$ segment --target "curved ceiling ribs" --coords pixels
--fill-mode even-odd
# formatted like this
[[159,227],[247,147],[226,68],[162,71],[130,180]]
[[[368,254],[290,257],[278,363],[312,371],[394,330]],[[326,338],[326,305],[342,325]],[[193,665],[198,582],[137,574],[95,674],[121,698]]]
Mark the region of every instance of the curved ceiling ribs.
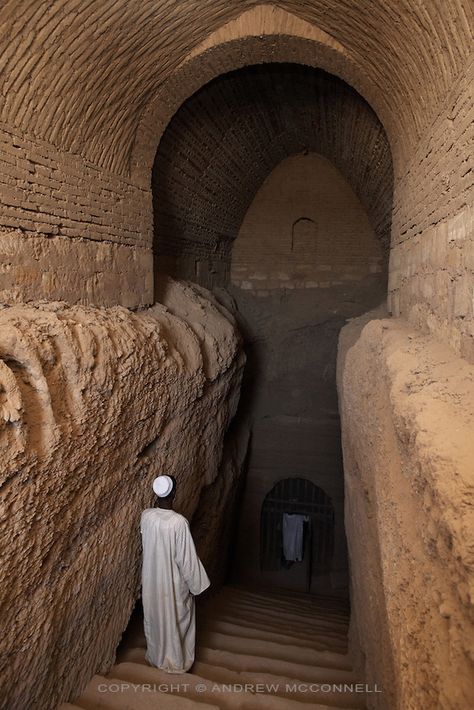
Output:
[[297,65],[273,64],[242,69],[217,78],[190,98],[174,116],[164,134],[157,153],[153,173],[155,233],[155,253],[175,257],[210,252],[228,261],[232,241],[236,236],[249,205],[264,180],[279,163],[288,156],[307,151],[314,151],[327,157],[341,170],[366,208],[376,233],[386,249],[389,245],[392,190],[392,169],[390,148],[383,128],[372,109],[354,90],[342,81],[324,72]]
[[[208,52],[211,46],[209,38],[214,32],[216,42],[225,40],[220,29],[247,12],[262,7],[258,0],[135,0],[56,0],[6,0],[0,9],[0,24],[5,28],[0,53],[0,120],[66,150],[78,153],[95,164],[127,176],[130,156],[141,115],[165,83],[199,46]],[[385,122],[380,109],[393,121],[394,140],[412,146],[463,67],[470,48],[469,4],[462,0],[439,2],[400,0],[343,0],[337,3],[325,1],[277,0],[264,6],[264,24],[275,12],[288,13],[288,21],[280,20],[276,32],[305,32],[305,22],[314,25],[316,34],[341,51],[354,68],[354,85],[365,95]],[[245,41],[245,36],[262,34],[249,18],[242,26],[237,43]],[[364,84],[371,88],[367,93],[362,90]]]

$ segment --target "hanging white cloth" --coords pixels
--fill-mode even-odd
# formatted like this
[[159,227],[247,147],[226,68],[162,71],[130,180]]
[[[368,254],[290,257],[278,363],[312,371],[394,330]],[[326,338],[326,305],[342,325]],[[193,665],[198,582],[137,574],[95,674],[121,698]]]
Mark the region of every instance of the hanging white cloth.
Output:
[[304,522],[309,522],[309,516],[301,514],[283,513],[283,520],[282,530],[283,542],[283,552],[284,558],[288,561],[302,561],[303,557],[303,530]]
[[172,510],[156,508],[144,510],[141,517],[141,529],[143,549],[142,584],[142,595],[144,615],[144,627],[147,644],[146,660],[152,665],[171,673],[179,673],[187,671],[194,662],[195,644],[195,605],[194,596],[204,591],[211,584],[204,568],[198,557],[186,518]]

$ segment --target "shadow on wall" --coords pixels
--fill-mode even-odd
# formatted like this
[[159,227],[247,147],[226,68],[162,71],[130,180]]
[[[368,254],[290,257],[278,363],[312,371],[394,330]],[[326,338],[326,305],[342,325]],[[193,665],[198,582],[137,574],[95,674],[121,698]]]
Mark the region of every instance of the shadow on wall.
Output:
[[[333,590],[347,588],[347,563],[344,527],[344,486],[338,403],[336,387],[336,362],[339,331],[348,320],[381,302],[385,296],[384,281],[378,274],[348,285],[306,289],[274,290],[264,297],[234,287],[230,289],[238,307],[237,320],[244,337],[247,359],[238,414],[249,422],[252,433],[245,490],[239,515],[239,530],[232,581],[263,583],[258,550],[260,537],[260,511],[266,495],[278,481],[290,477],[303,477],[322,489],[332,500],[335,513],[334,538],[334,552],[330,574],[317,580]],[[282,570],[273,582],[291,588],[291,575]],[[305,580],[300,580],[299,590],[305,590]]]
[[[268,491],[281,479],[302,477],[326,492],[334,507],[334,553],[328,574],[313,575],[312,588],[329,591],[346,590],[348,581],[346,544],[344,528],[344,486],[338,401],[336,387],[336,362],[339,332],[346,322],[381,303],[386,295],[386,266],[384,256],[364,209],[338,170],[323,157],[311,153],[286,158],[265,180],[245,216],[232,252],[231,274],[233,281],[230,291],[237,304],[239,326],[244,335],[248,360],[244,376],[240,410],[247,412],[253,433],[247,480],[240,521],[234,579],[262,583],[268,575],[261,572],[256,545],[260,535],[260,511]],[[272,575],[272,584],[303,590],[307,587],[305,574],[282,568]]]

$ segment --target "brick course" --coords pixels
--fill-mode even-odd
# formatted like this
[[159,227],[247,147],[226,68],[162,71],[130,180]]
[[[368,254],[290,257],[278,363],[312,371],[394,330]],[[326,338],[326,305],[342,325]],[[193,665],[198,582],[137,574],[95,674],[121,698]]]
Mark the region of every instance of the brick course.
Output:
[[158,269],[162,269],[174,259],[174,276],[197,279],[196,270],[204,261],[211,276],[201,282],[208,286],[226,281],[232,245],[252,199],[267,176],[286,157],[311,150],[320,153],[335,163],[350,183],[370,216],[372,225],[384,248],[388,250],[392,189],[392,171],[390,151],[385,133],[375,114],[357,93],[341,81],[322,72],[294,65],[274,65],[246,69],[225,75],[206,86],[183,105],[170,123],[159,146],[153,172],[155,240]]
[[343,177],[330,162],[314,153],[286,158],[267,178],[254,199],[245,217],[232,251],[231,277],[233,284],[263,295],[274,289],[327,287],[360,279],[384,270],[383,252],[362,206]]
[[473,80],[473,67],[472,62],[447,97],[444,107],[414,154],[406,171],[396,182],[394,204],[388,304],[393,315],[406,317],[419,329],[433,333],[451,346],[457,353],[474,363],[474,259],[473,178],[470,146],[474,139],[473,106],[470,99]]
[[29,137],[2,124],[0,130],[0,301],[26,301],[41,298],[64,299],[70,302],[97,303],[104,305],[120,304],[135,307],[152,301],[151,218],[151,192],[133,185],[130,180],[112,174],[77,155],[62,152],[49,143]]

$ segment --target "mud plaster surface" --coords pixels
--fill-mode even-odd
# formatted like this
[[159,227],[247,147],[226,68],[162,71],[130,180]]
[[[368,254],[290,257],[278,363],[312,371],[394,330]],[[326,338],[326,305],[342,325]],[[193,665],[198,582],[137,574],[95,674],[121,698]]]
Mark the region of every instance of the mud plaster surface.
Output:
[[474,368],[431,337],[418,333],[402,319],[385,319],[383,313],[373,313],[346,326],[341,333],[338,373],[345,474],[345,516],[352,582],[352,611],[351,632],[353,649],[360,648],[359,665],[365,664],[366,681],[384,686],[385,694],[377,697],[379,708],[460,710],[472,706],[474,698],[473,647],[473,494]]
[[[244,356],[231,316],[201,288],[169,281],[163,283],[163,304],[135,314],[122,307],[98,308],[47,302],[0,309],[0,415],[2,539],[9,541],[3,548],[0,588],[2,618],[10,620],[1,639],[1,708],[53,708],[58,701],[77,694],[95,671],[105,671],[114,659],[115,650],[138,593],[140,553],[138,523],[141,510],[152,502],[151,482],[158,473],[173,473],[179,481],[176,509],[192,519],[204,487],[232,473],[232,452],[228,453],[226,467],[220,469],[225,431],[237,405]],[[218,533],[226,503],[225,495],[214,500],[214,530]],[[206,540],[214,543],[211,529]],[[223,480],[221,490],[230,489]]]

